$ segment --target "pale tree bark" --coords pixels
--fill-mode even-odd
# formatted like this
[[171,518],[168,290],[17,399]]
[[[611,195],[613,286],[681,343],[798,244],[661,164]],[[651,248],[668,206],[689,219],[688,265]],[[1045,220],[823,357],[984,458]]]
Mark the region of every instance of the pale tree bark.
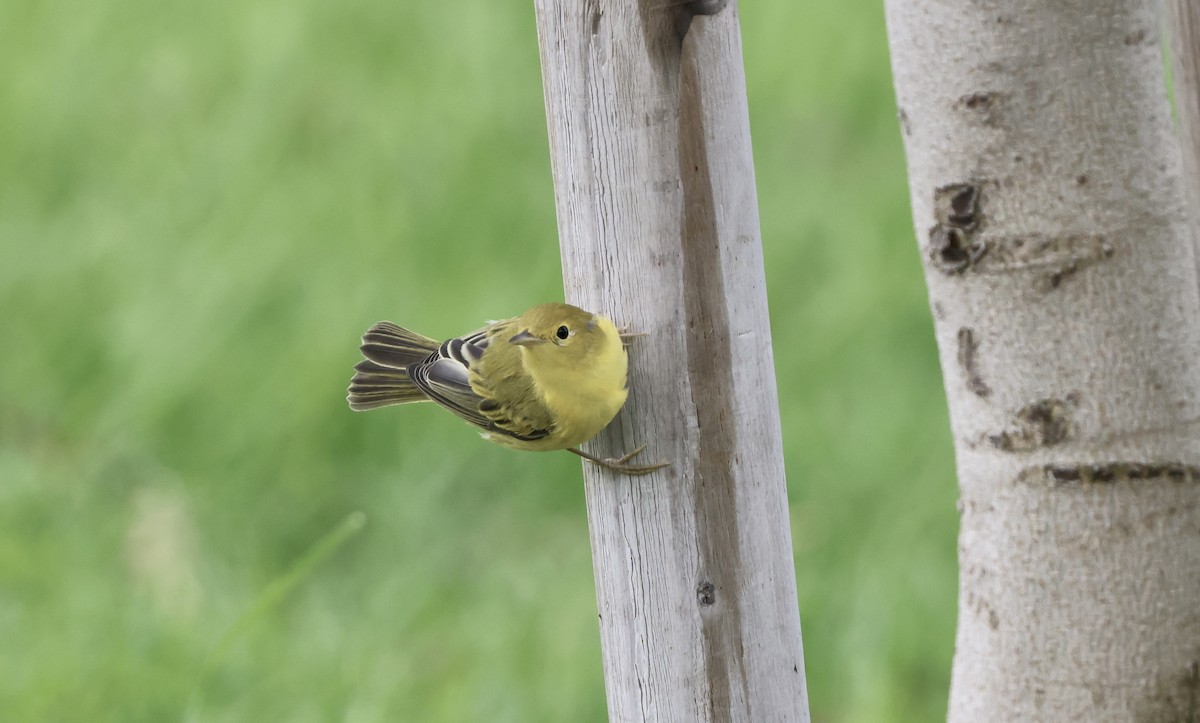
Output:
[[591,447],[591,452],[611,456],[647,441],[644,462],[669,461],[671,468],[647,477],[632,478],[584,465],[609,715],[613,721],[805,721],[808,715],[794,573],[736,3],[715,2],[535,0],[567,300],[646,333],[631,349],[630,400],[615,422]]
[[949,401],[960,483],[960,600],[949,715],[951,721],[1186,721],[1200,717],[1200,307],[1178,144],[1171,125],[1160,51],[1160,24],[1154,0],[886,0],[889,35],[914,214]]

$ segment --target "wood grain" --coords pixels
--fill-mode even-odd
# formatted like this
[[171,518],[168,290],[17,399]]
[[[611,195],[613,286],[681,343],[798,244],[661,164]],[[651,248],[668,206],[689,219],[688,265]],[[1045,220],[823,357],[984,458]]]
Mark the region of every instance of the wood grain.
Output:
[[1200,268],[1200,0],[1166,0],[1165,6],[1167,11],[1177,116],[1188,190],[1190,194],[1189,205],[1193,226],[1193,239],[1198,268]]
[[618,323],[647,334],[631,349],[630,402],[607,431],[591,444],[590,451],[610,457],[646,441],[645,462],[667,460],[672,467],[648,477],[631,478],[584,466],[610,720],[619,721],[806,721],[808,715],[796,590],[736,3],[537,0],[536,8],[567,301],[610,314]]

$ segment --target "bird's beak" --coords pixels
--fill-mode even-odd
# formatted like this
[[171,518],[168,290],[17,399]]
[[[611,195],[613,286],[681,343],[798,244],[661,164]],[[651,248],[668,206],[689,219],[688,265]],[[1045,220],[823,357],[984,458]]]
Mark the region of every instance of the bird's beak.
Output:
[[524,330],[510,338],[509,343],[520,346],[530,346],[545,343],[546,340],[532,335],[528,330]]

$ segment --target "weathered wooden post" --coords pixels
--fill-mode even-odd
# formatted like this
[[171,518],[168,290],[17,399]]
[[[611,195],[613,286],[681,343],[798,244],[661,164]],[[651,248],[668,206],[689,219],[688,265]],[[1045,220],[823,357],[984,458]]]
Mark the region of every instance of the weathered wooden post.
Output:
[[776,394],[736,3],[657,0],[535,0],[567,301],[602,312],[646,335],[631,350],[630,403],[592,447],[591,452],[611,456],[647,441],[643,462],[670,461],[671,468],[637,479],[584,465],[609,713],[614,721],[806,721],[808,713]]
[[1200,268],[1200,3],[1196,0],[1169,0],[1166,4],[1170,31],[1170,46],[1177,113],[1189,201],[1198,268]]

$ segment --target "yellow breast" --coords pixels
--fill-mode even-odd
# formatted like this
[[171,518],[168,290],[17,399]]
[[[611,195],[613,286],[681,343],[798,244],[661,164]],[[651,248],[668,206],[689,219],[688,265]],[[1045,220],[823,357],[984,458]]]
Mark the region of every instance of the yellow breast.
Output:
[[626,399],[627,356],[615,326],[608,319],[596,316],[604,341],[587,356],[574,365],[538,365],[526,356],[527,369],[555,418],[555,431],[548,439],[539,440],[538,448],[545,450],[560,449],[577,446],[597,435],[619,412]]

